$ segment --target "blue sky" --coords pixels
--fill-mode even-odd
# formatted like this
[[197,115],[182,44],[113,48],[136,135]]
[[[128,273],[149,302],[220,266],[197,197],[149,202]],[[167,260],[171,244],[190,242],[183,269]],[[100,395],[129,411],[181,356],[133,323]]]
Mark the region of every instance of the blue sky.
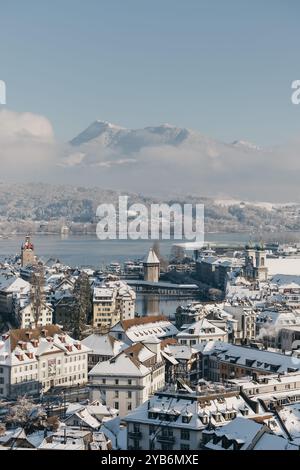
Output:
[[7,107],[17,111],[29,111],[48,116],[59,139],[67,140],[73,137],[96,119],[103,119],[128,127],[141,127],[165,122],[196,129],[203,133],[222,140],[246,139],[262,145],[282,143],[298,135],[300,124],[300,106],[291,105],[291,81],[300,78],[299,41],[300,32],[299,25],[300,2],[296,0],[184,0],[50,0],[12,0],[1,2],[0,21],[0,78],[7,83]]

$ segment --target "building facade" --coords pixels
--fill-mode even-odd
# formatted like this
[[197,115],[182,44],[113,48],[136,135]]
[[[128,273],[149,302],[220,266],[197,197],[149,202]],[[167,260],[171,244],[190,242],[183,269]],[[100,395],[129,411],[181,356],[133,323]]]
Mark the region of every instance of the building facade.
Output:
[[118,280],[112,281],[107,280],[99,287],[95,287],[93,295],[93,326],[96,328],[107,328],[111,327],[121,320],[126,320],[134,318],[135,310],[135,305],[136,295],[134,290],[123,281]]
[[15,329],[3,334],[0,343],[0,397],[8,397],[13,398],[24,394],[37,395],[55,386],[60,386],[64,387],[86,383],[88,370],[88,355],[89,349],[63,332],[57,325],[47,325],[47,327],[40,327],[33,329]]

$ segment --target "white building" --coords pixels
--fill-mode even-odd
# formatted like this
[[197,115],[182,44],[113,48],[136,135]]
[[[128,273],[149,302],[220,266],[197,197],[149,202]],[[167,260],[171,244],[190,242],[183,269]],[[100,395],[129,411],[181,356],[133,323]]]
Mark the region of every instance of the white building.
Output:
[[135,305],[136,295],[134,290],[127,284],[119,279],[115,280],[110,280],[108,277],[101,286],[94,288],[93,301],[93,326],[97,328],[105,327],[108,328],[114,325],[121,320],[125,320],[134,318],[135,310]]
[[122,417],[146,401],[155,391],[165,386],[165,366],[160,353],[160,341],[154,338],[150,338],[145,344],[140,343],[132,345],[112,359],[97,364],[89,373],[89,385],[91,388],[91,396],[92,400],[99,399],[105,401],[106,405],[119,410],[119,415]]
[[19,277],[15,277],[13,278],[7,279],[2,282],[0,286],[0,313],[5,314],[10,314],[14,313],[15,307],[15,300],[21,297],[28,296],[30,292],[30,284],[26,281]]
[[88,355],[89,349],[63,332],[57,325],[49,325],[45,327],[40,327],[33,329],[20,329],[12,330],[2,335],[0,342],[0,397],[13,397],[25,394],[36,395],[55,386],[68,386],[87,383]]
[[[35,325],[35,321],[33,304],[30,303],[23,307],[19,309],[17,313],[17,320],[20,328],[29,328]],[[53,323],[53,308],[47,303],[43,302],[40,309],[40,313],[39,317],[37,321],[37,326],[45,326]]]
[[98,334],[92,334],[82,340],[82,344],[89,348],[90,351],[88,355],[88,364],[89,370],[93,367],[100,362],[108,360],[118,354],[124,349],[129,346],[123,342],[118,340],[113,336],[109,334],[104,335]]
[[174,324],[166,317],[162,315],[150,315],[152,316],[141,317],[137,317],[130,320],[121,321],[119,322],[111,328],[110,333],[112,335],[117,339],[123,341],[128,344],[130,344],[143,341],[149,338],[155,337],[161,339],[163,339],[175,337],[178,331]]
[[203,343],[210,341],[222,341],[226,342],[228,338],[227,332],[223,330],[206,319],[204,318],[189,325],[184,329],[177,334],[177,338],[179,343],[183,345],[188,345],[192,346],[196,344]]
[[238,388],[216,389],[209,387],[204,391],[188,393],[181,391],[175,391],[158,392],[145,403],[127,415],[125,419],[127,426],[128,449],[159,450],[195,450],[199,449],[203,432],[208,426],[219,427],[229,422],[238,416],[252,418],[265,414],[262,408],[256,414],[239,393]]

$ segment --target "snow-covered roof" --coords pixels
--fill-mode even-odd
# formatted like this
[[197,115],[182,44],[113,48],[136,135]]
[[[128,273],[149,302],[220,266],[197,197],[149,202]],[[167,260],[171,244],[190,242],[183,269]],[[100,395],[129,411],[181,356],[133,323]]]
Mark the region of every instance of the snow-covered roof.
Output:
[[226,332],[214,324],[209,321],[205,318],[191,324],[186,328],[182,331],[180,331],[177,335],[178,338],[191,337],[199,338],[200,337],[207,337],[219,335],[222,336],[226,335]]
[[136,318],[130,320],[126,320],[118,323],[111,328],[111,332],[117,332],[122,331],[126,332],[127,338],[132,342],[139,342],[151,337],[155,336],[159,338],[174,336],[178,333],[178,331],[174,324],[164,316],[156,316],[152,316]]
[[159,264],[160,262],[153,248],[152,247],[149,251],[148,255],[145,261],[146,264]]
[[25,291],[29,291],[30,287],[30,283],[26,281],[19,277],[15,277],[17,278],[11,278],[6,280],[2,282],[0,286],[0,290],[9,293]]
[[67,423],[75,416],[79,423],[78,426],[82,425],[82,424],[89,427],[93,429],[97,429],[99,428],[101,423],[92,415],[90,413],[87,409],[88,408],[84,408],[79,410],[78,410],[68,416],[65,421]]
[[298,364],[294,357],[278,353],[262,350],[255,348],[240,346],[219,341],[211,341],[206,344],[202,352],[204,354],[216,354],[219,360],[233,363],[245,367],[249,367],[271,373],[291,372],[300,370],[300,363]]
[[[152,424],[159,423],[160,425],[170,423],[165,415],[176,414],[179,418],[172,422],[172,427],[201,430],[205,429],[208,423],[205,419],[209,418],[210,422],[216,427],[221,426],[228,422],[225,418],[225,414],[232,412],[236,416],[242,416],[246,411],[248,417],[253,417],[258,416],[240,395],[222,396],[222,399],[207,397],[203,395],[203,399],[196,399],[196,395],[181,396],[180,393],[169,394],[157,393],[154,396],[137,408],[129,413],[124,420],[129,421]],[[181,420],[183,416],[190,416],[189,422]],[[263,414],[264,410],[258,405],[258,413]],[[156,414],[156,417],[149,417],[149,412]]]
[[97,377],[118,376],[130,377],[134,376],[139,377],[144,377],[150,373],[150,369],[146,367],[142,364],[138,362],[124,352],[122,352],[116,357],[110,360],[101,362],[96,365],[92,369],[89,373],[89,377],[93,380],[97,380]]
[[82,344],[88,347],[92,352],[94,354],[106,356],[114,356],[118,354],[122,350],[128,346],[123,342],[114,338],[114,337],[108,334],[107,335],[93,334],[89,335],[89,336],[82,340]]

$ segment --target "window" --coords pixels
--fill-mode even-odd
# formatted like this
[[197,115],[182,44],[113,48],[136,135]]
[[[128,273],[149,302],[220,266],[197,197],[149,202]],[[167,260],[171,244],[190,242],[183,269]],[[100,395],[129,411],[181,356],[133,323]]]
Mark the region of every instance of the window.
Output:
[[192,417],[193,416],[182,416],[182,422],[185,423],[189,423]]
[[118,385],[119,383],[119,379],[115,379],[115,384]]
[[190,438],[190,432],[187,430],[183,430],[185,429],[181,430],[181,439],[184,440],[189,440]]
[[130,411],[132,410],[132,404],[129,402],[127,405],[127,410]]
[[132,384],[132,380],[130,379],[128,379],[128,385],[131,385]]
[[119,408],[119,402],[114,402],[114,408],[118,410]]
[[119,391],[115,391],[114,397],[117,398],[119,398]]
[[127,393],[127,398],[132,398],[132,393],[133,392],[129,391]]
[[102,379],[102,383],[105,384],[106,384],[106,379]]

